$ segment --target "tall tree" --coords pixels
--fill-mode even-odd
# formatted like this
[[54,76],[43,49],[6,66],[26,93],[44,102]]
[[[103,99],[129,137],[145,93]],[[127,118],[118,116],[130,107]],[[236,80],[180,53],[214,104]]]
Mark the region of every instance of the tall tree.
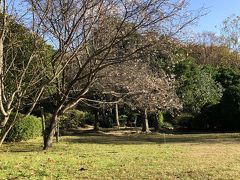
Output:
[[184,110],[190,113],[194,114],[198,114],[203,106],[207,104],[216,104],[220,101],[222,96],[223,88],[220,83],[216,82],[214,78],[214,77],[216,73],[214,69],[210,67],[204,66],[200,66],[190,60],[186,60],[178,64],[175,68],[175,73],[177,78],[178,84],[178,94],[181,99],[183,103]]
[[[42,63],[45,63],[52,50],[51,47],[45,44],[42,38],[41,38],[23,25],[21,20],[16,14],[11,14],[13,11],[15,1],[10,1],[4,0],[0,2],[0,72],[0,104],[1,118],[0,123],[1,137],[0,144],[1,144],[9,131],[14,125],[18,112],[24,108],[28,103],[29,111],[25,114],[29,114],[34,107],[43,92],[43,88],[36,89],[36,86],[40,87],[48,80],[45,78],[45,74]],[[9,121],[9,117],[13,111],[16,115],[14,120]]]
[[[137,32],[141,34],[146,33],[149,29],[158,31],[163,34],[167,34],[174,35],[188,25],[197,19],[200,15],[199,13],[194,14],[187,11],[186,6],[187,2],[184,0],[179,1],[161,0],[141,0],[137,1],[119,0],[90,0],[86,1],[74,0],[54,1],[56,0],[46,0],[40,1],[28,0],[31,6],[35,19],[39,26],[38,29],[46,33],[46,37],[50,39],[56,48],[56,52],[51,59],[51,65],[53,76],[62,75],[55,82],[56,90],[56,107],[53,114],[50,127],[47,133],[47,138],[45,142],[44,149],[51,147],[59,114],[73,107],[80,102],[96,79],[96,75],[103,69],[113,64],[137,58],[137,52],[150,45],[137,40],[132,47],[128,46],[129,38]],[[71,76],[65,77],[65,71],[66,67],[74,72]],[[75,89],[77,83],[79,88]],[[119,49],[120,45],[123,48]]]

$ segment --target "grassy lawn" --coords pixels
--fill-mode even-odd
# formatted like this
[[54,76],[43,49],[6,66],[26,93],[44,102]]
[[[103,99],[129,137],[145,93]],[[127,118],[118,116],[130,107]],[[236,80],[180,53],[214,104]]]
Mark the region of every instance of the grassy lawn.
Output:
[[165,135],[165,140],[163,134],[150,134],[146,135],[142,134],[117,134],[85,133],[80,135],[62,137],[61,142],[57,144],[49,151],[46,152],[41,150],[41,138],[25,142],[9,144],[4,144],[0,151],[0,179],[202,179],[240,179],[240,135],[236,133],[234,134],[198,134],[176,135]]

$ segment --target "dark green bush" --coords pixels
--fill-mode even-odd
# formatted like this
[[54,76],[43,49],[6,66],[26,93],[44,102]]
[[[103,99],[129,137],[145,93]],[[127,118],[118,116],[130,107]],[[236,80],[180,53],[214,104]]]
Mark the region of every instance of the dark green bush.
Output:
[[202,66],[204,67],[199,66],[195,63],[190,61],[183,61],[176,65],[176,67],[177,83],[178,88],[177,89],[177,93],[183,104],[183,110],[194,115],[198,114],[201,110],[204,105],[209,104],[214,104],[218,103],[221,99],[224,90],[221,84],[221,83],[215,81],[214,77],[215,71],[214,69],[209,67],[210,66]]
[[69,120],[67,115],[61,115],[59,118],[59,128],[62,129],[66,129],[73,128],[74,127]]
[[119,121],[122,122],[124,122],[124,124],[127,120],[128,116],[126,115],[120,115],[119,117]]
[[[73,128],[84,127],[86,123],[87,124],[93,124],[94,120],[94,116],[91,114],[87,112],[81,111],[76,109],[68,111],[66,114],[65,114],[58,117],[59,121],[59,128],[62,129],[68,129]],[[52,114],[48,113],[45,114],[46,122],[45,122],[47,129],[50,125],[51,119],[52,118]]]
[[41,136],[42,132],[42,127],[41,118],[37,118],[36,116],[30,115],[23,118],[23,115],[19,114],[17,122],[13,128],[11,129],[6,138],[6,141],[10,141],[11,142],[16,141],[20,141],[32,139],[37,137]]
[[85,119],[85,124],[93,125],[95,120],[95,116],[91,113],[86,113],[86,115],[84,119]]
[[223,123],[223,127],[224,127],[229,130],[239,130],[240,128],[240,88],[240,84],[236,84],[238,85],[229,86],[231,87],[227,88],[223,95],[222,99],[220,103],[221,107],[222,116],[224,120],[222,123]]
[[86,112],[74,109],[75,110],[71,110],[65,115],[60,117],[60,128],[67,129],[71,128],[84,127],[86,123],[86,121],[90,116],[88,112]]
[[200,119],[201,119],[202,122],[205,123],[205,128],[209,130],[224,130],[223,124],[223,117],[222,113],[221,104],[219,103],[217,104],[210,104],[203,107],[200,114],[195,118]]
[[190,114],[186,113],[184,113],[177,117],[175,120],[177,126],[183,129],[201,130],[211,129],[209,128],[211,127],[209,126],[214,127],[214,125],[212,124],[210,125],[210,121],[208,115],[209,117],[209,113],[208,113],[202,112],[194,116]]
[[190,122],[190,129],[197,130],[204,130],[208,129],[208,123],[207,119],[204,118],[200,115],[202,114],[199,114],[195,116]]
[[240,83],[240,76],[239,71],[237,71],[231,68],[219,68],[215,78],[217,82],[220,82],[223,87],[226,88],[231,87],[229,86],[235,85]]
[[191,121],[192,123],[194,117],[193,116],[193,115],[186,113],[184,113],[178,116],[174,119],[174,124],[178,126],[180,126],[180,127],[185,129],[186,128],[190,128],[191,124]]

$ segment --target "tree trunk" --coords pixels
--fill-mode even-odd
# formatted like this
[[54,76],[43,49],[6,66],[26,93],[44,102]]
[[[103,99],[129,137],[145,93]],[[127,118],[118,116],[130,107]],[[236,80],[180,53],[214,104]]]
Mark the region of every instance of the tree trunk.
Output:
[[149,128],[148,119],[147,113],[147,109],[145,109],[144,112],[144,120],[142,130],[144,132],[150,132]]
[[15,115],[13,120],[9,126],[6,130],[6,131],[1,133],[0,143],[0,147],[2,145],[7,136],[9,132],[13,127],[15,124],[17,120],[17,117],[18,113],[17,111],[16,115]]
[[57,118],[57,122],[56,131],[56,141],[58,144],[60,135],[59,129],[61,128],[59,128],[60,124],[59,125],[60,121],[59,123],[59,118]]
[[94,130],[97,131],[99,130],[99,112],[97,111],[96,110],[95,115],[94,126]]
[[43,141],[45,145],[46,139],[46,121],[44,113],[43,107],[41,107],[41,111],[42,121],[42,129]]
[[[3,80],[4,72],[4,68],[3,51],[3,39],[4,38],[0,37],[0,111],[3,117],[2,118],[0,123],[0,127],[4,127],[6,124],[9,118],[9,116],[5,109],[3,104],[4,100],[4,85]],[[1,33],[0,35],[1,37]]]
[[115,107],[115,115],[117,126],[117,128],[120,128],[119,116],[118,109],[118,105],[116,102]]
[[[1,117],[0,128],[4,128],[7,123],[9,119],[9,115],[4,116],[4,114],[2,118]],[[1,112],[2,112],[2,111],[1,110]]]
[[0,36],[0,97],[1,103],[0,101],[2,107],[3,93],[2,95],[3,91],[3,86],[2,88],[3,84],[3,70],[4,66],[3,68],[4,63],[3,56],[3,40]]
[[57,122],[58,114],[59,110],[57,110],[52,116],[50,126],[46,131],[47,135],[46,133],[46,139],[44,143],[44,148],[42,149],[47,150],[52,147],[53,139],[56,132]]
[[10,130],[11,130],[15,123],[13,121],[11,124],[5,132],[3,132],[3,134],[1,136],[0,143],[0,147],[2,145],[8,134]]

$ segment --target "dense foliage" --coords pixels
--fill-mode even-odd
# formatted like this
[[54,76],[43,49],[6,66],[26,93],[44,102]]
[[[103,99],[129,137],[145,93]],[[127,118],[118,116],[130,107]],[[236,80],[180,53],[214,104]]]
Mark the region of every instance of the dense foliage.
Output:
[[17,118],[18,118],[16,123],[14,127],[10,130],[6,139],[8,141],[19,141],[32,139],[37,137],[41,136],[42,132],[42,124],[41,119],[36,117],[37,116],[30,115],[23,118],[23,114],[19,114]]
[[215,72],[211,68],[198,66],[194,63],[190,61],[185,61],[180,63],[176,66],[175,71],[178,81],[178,93],[184,104],[184,110],[193,114],[195,114],[199,113],[202,107],[207,104],[215,104],[219,102],[222,96],[223,89],[220,83],[216,82],[214,79],[214,74]]
[[228,88],[229,86],[239,84],[240,82],[240,75],[239,71],[236,70],[232,68],[220,68],[217,73],[216,76],[216,81],[221,83],[221,84],[224,88]]
[[238,85],[229,86],[231,87],[227,88],[223,95],[220,105],[221,105],[224,122],[223,120],[223,127],[227,128],[228,129],[240,129],[240,118],[239,120],[240,114],[240,84],[236,84]]
[[73,128],[84,127],[87,121],[89,122],[90,119],[93,118],[88,112],[81,111],[76,109],[72,109],[74,110],[71,110],[64,115],[60,117],[60,128],[65,129]]

